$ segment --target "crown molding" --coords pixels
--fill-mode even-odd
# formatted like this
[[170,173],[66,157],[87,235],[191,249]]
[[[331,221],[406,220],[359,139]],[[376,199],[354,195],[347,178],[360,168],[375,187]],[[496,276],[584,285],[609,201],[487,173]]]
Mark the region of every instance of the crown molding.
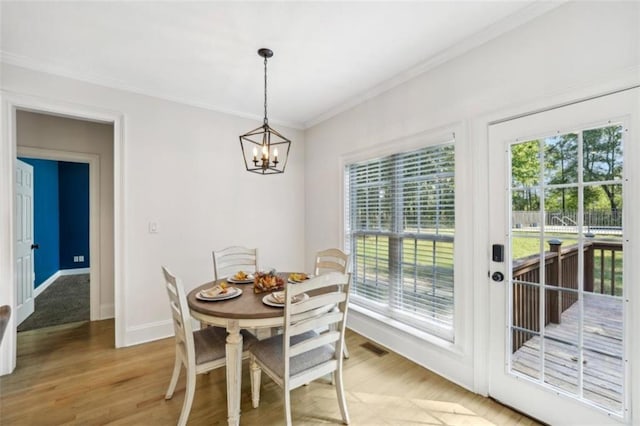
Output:
[[353,97],[341,104],[327,111],[304,123],[304,128],[308,129],[341,113],[357,106],[429,71],[444,63],[449,61],[518,27],[568,2],[570,0],[554,0],[550,1],[538,1],[512,14],[479,32],[440,52],[418,65],[400,73],[376,86]]
[[[262,122],[263,118],[261,115],[251,114],[235,110],[224,108],[205,102],[184,97],[180,97],[141,87],[133,86],[119,80],[95,74],[79,72],[58,64],[33,59],[29,57],[0,50],[0,62],[10,65],[67,78],[108,88],[119,90],[186,105],[228,115]],[[303,131],[304,127],[302,123],[280,120],[270,117],[270,122],[286,127]]]

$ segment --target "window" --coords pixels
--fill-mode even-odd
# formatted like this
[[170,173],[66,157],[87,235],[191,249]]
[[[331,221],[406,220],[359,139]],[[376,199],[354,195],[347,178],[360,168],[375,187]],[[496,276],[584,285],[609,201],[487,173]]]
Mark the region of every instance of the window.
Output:
[[346,244],[351,253],[353,264],[352,301],[357,304],[384,315],[453,342],[454,294],[454,232],[455,228],[454,201],[454,141],[443,144],[396,154],[381,158],[345,165]]

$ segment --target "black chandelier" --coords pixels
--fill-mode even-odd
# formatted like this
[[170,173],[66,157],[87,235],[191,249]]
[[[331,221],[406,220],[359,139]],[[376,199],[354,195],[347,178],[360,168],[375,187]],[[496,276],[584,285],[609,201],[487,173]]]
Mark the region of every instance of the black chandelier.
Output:
[[264,58],[264,115],[263,124],[259,127],[244,134],[239,137],[244,160],[247,171],[265,175],[272,174],[283,173],[287,163],[291,141],[274,129],[269,126],[267,115],[267,58],[273,57],[273,51],[265,48],[258,49],[258,54]]

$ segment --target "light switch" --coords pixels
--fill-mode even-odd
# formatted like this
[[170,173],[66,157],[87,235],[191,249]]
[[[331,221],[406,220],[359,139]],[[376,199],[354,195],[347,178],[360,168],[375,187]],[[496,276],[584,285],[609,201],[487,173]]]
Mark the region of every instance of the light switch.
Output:
[[149,229],[148,232],[153,234],[154,233],[158,233],[159,231],[159,226],[157,222],[149,222],[148,229]]

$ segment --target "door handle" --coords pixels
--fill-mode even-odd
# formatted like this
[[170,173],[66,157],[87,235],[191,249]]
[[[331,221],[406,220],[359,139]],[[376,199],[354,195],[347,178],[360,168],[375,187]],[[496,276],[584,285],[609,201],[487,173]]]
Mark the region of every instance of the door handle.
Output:
[[497,271],[493,273],[491,277],[493,281],[498,282],[502,282],[504,279],[504,277],[503,273]]
[[34,249],[39,249],[39,244],[35,243],[31,245],[31,246],[32,251]]

